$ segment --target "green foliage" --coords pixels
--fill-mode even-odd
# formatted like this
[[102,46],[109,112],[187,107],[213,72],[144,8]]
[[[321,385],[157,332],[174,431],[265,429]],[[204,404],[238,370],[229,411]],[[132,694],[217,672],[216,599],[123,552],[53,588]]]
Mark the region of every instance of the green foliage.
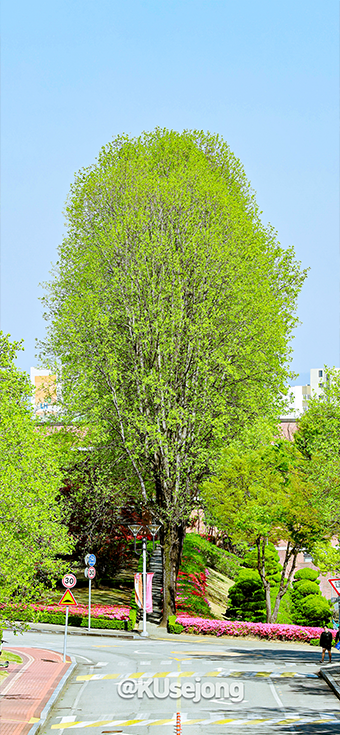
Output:
[[217,546],[198,534],[196,533],[187,533],[184,541],[188,553],[190,553],[191,544],[202,552],[204,559],[205,565],[223,574],[231,579],[235,579],[243,562],[239,557]]
[[206,598],[206,582],[207,582],[205,557],[198,541],[199,537],[197,534],[187,534],[184,540],[182,557],[177,582],[177,586],[176,607],[177,611],[190,613],[204,617],[214,617],[210,610],[209,604]]
[[292,598],[295,604],[300,600],[308,595],[321,595],[320,589],[316,583],[310,580],[303,580],[293,583]]
[[319,575],[317,571],[306,568],[302,570],[298,570],[295,574],[294,580],[291,592],[292,603],[292,615],[294,623],[302,625],[311,625],[322,626],[329,623],[331,616],[330,602],[323,597],[319,588],[319,583],[314,578]]
[[256,622],[265,622],[266,618],[266,610],[265,595],[262,583],[258,572],[252,569],[241,569],[236,579],[235,583],[229,590],[229,605],[226,612],[226,618],[232,620],[240,620]]
[[30,404],[30,386],[27,376],[16,368],[14,363],[16,352],[21,346],[17,343],[10,343],[9,338],[0,332],[0,472],[1,494],[0,527],[0,546],[2,550],[0,577],[0,604],[6,604],[11,601],[26,603],[46,592],[46,586],[53,586],[54,580],[66,567],[58,560],[58,556],[70,552],[72,545],[62,522],[61,511],[55,499],[61,480],[58,463],[49,440],[35,425]]
[[[280,562],[279,555],[274,545],[270,541],[265,547],[265,562],[266,576],[270,582],[271,586],[274,586],[278,584],[280,580],[282,569]],[[244,558],[244,565],[253,569],[257,569],[258,563],[258,551],[256,547],[247,553]]]
[[[313,396],[308,402],[308,410],[299,418],[298,429],[294,436],[294,443],[306,459],[306,472],[318,489],[319,496],[318,501],[323,504],[324,516],[327,512],[327,524],[330,536],[339,534],[340,526],[340,372],[325,367],[326,377],[323,387],[323,392],[319,397]],[[332,547],[331,543],[326,544],[322,538],[321,541],[316,540],[315,544],[309,549],[313,554],[313,561],[323,573],[330,572],[337,572],[340,567],[340,549]]]
[[331,611],[329,602],[324,597],[311,594],[302,599],[298,607],[295,605],[294,616],[294,621],[296,624],[310,626],[319,626],[328,625],[331,618]]
[[[255,547],[248,556],[250,564],[257,569],[267,594],[267,622],[275,622],[282,597],[287,593],[298,553],[305,547],[310,548],[317,542],[326,541],[330,534],[328,523],[328,510],[323,503],[318,490],[309,477],[306,467],[308,462],[293,445],[286,441],[281,440],[269,445],[259,446],[254,450],[243,451],[239,441],[232,444],[222,453],[217,475],[203,484],[201,497],[217,527],[224,530],[237,542],[245,542]],[[282,568],[273,545],[279,541],[286,541],[286,552]],[[272,584],[278,584],[276,600],[272,609],[270,589]]]
[[301,569],[296,571],[294,577],[294,584],[296,581],[303,580],[310,580],[319,584],[318,578],[319,574],[318,570],[314,570],[306,567],[306,568]]
[[168,632],[174,634],[179,634],[184,630],[184,626],[178,623],[176,623],[176,615],[173,615],[168,617],[167,628]]
[[[282,598],[279,609],[277,617],[277,624],[293,624],[292,613],[291,587],[289,587],[286,593]],[[270,591],[271,595],[271,600],[272,608],[273,610],[275,602],[279,589],[279,585],[277,585],[273,587],[272,586]]]
[[[122,621],[105,618],[104,617],[100,618],[91,617],[91,628],[108,629],[115,629],[124,630],[128,629],[128,621]],[[88,622],[87,618],[81,618],[81,627],[88,627]]]
[[129,618],[127,622],[127,630],[134,630],[136,626],[137,618],[137,610],[135,609],[131,609],[129,614]]
[[67,234],[59,250],[59,261],[45,300],[49,331],[42,353],[43,360],[59,374],[63,384],[63,407],[70,419],[94,427],[96,447],[110,448],[112,470],[124,489],[139,486],[141,498],[155,509],[163,522],[165,563],[165,613],[174,612],[174,569],[178,569],[180,546],[178,542],[197,497],[197,486],[213,465],[223,444],[243,425],[257,416],[276,415],[289,373],[290,337],[294,326],[297,295],[305,276],[295,259],[293,249],[282,249],[271,226],[264,227],[251,189],[241,165],[221,138],[198,131],[177,132],[158,129],[134,139],[122,135],[102,149],[95,164],[77,174],[66,206]]

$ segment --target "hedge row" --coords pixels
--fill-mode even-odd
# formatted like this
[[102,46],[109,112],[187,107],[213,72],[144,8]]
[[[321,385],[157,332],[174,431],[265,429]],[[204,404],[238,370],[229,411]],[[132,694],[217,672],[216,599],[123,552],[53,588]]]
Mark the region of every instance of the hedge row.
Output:
[[[14,614],[13,608],[3,608],[1,616],[3,619],[10,618],[14,618],[18,621],[64,625],[65,623],[65,611],[52,609],[44,610],[32,605],[22,607],[17,607]],[[134,629],[136,624],[136,610],[130,610],[127,619],[120,619],[109,617],[99,616],[95,614],[95,607],[91,616],[91,628],[127,630],[129,631]],[[76,614],[69,610],[68,623],[70,626],[81,627],[88,627],[88,616],[80,613]]]

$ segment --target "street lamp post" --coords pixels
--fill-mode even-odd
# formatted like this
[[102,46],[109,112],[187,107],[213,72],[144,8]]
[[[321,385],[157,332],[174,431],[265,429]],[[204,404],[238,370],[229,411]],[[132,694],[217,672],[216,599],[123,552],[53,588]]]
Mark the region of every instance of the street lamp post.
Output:
[[142,548],[143,562],[142,583],[143,581],[143,629],[141,633],[141,637],[148,637],[148,633],[146,629],[146,606],[147,584],[147,540],[146,536],[147,532],[151,533],[153,540],[153,552],[154,550],[154,543],[155,537],[161,525],[154,524],[146,525],[140,525],[134,524],[128,526],[134,537],[134,553],[136,553],[136,538],[139,532],[143,532]]

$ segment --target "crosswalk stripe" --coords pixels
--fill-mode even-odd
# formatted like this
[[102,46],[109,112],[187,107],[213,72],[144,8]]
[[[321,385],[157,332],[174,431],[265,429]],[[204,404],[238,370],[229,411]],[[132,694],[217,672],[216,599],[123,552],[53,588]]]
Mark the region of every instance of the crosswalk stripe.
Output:
[[218,678],[229,677],[237,678],[241,677],[274,678],[317,678],[317,674],[310,673],[288,672],[287,671],[281,672],[257,672],[246,670],[242,671],[225,669],[225,670],[203,672],[201,671],[186,671],[182,672],[174,671],[169,671],[133,672],[125,674],[97,674],[76,676],[76,681],[97,681],[115,679],[166,678],[166,677],[173,678],[190,678],[194,676],[207,677],[214,677]]
[[[276,725],[307,724],[311,725],[322,723],[335,724],[339,725],[339,720],[333,718],[315,719],[297,716],[293,718],[289,718],[282,720],[270,718],[252,719],[229,718],[227,719],[210,719],[200,718],[188,720],[182,718],[182,726],[198,724],[217,725],[226,724],[240,726],[252,726],[267,723],[267,725]],[[169,719],[145,720],[140,719],[93,721],[94,722],[85,721],[55,724],[51,726],[51,729],[78,728],[86,728],[108,726],[119,726],[126,727],[138,725],[141,727],[171,724],[175,724],[175,716]]]
[[167,724],[173,724],[175,723],[175,719],[173,718],[169,719],[160,720],[152,721],[148,721],[148,724],[152,726]]

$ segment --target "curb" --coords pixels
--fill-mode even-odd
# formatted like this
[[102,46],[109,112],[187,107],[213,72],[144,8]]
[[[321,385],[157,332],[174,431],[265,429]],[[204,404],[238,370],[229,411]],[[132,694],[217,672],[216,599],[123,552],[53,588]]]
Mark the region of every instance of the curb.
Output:
[[[326,668],[321,668],[319,672],[319,676],[324,679],[330,688],[337,697],[339,700],[340,698],[340,688],[333,677],[330,670],[331,668],[330,666],[327,670]],[[337,668],[339,671],[339,665],[335,664],[332,669]]]
[[41,713],[39,721],[33,725],[31,729],[29,730],[28,735],[35,735],[39,732],[40,728],[44,725],[52,707],[55,702],[59,696],[69,677],[77,665],[76,659],[71,655],[71,664],[60,681]]

